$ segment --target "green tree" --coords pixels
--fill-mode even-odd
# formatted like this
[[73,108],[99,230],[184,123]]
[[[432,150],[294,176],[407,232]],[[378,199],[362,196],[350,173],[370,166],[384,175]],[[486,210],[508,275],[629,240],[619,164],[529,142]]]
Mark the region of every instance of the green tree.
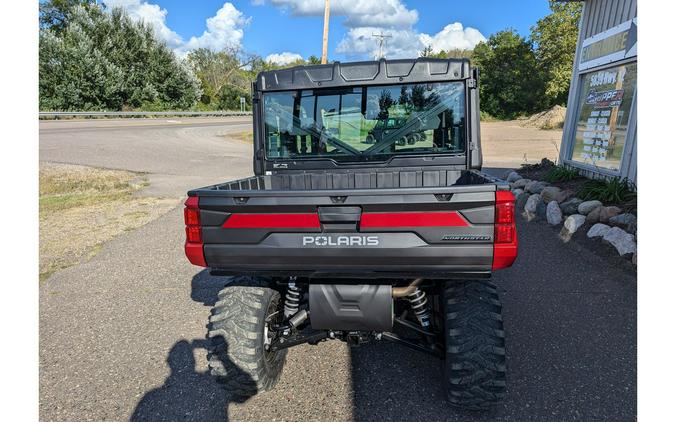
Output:
[[318,57],[314,55],[310,55],[307,61],[308,64],[312,65],[321,64],[321,59]]
[[540,99],[543,92],[543,81],[540,75],[532,45],[529,41],[517,34],[515,30],[510,29],[495,33],[485,42],[479,43],[473,51],[473,62],[481,71],[480,93],[481,97],[481,109],[494,116],[502,118],[513,118],[521,114],[537,111],[540,106]]
[[[200,95],[199,83],[188,67],[184,65],[166,45],[156,39],[152,28],[143,23],[133,21],[121,8],[116,8],[107,13],[95,5],[76,5],[68,10],[67,21],[59,23],[58,30],[45,25],[40,32],[39,71],[40,108],[44,110],[118,110],[128,108],[167,109],[184,109],[192,107]],[[53,2],[46,2],[45,7]]]
[[542,105],[547,108],[553,105],[564,105],[567,100],[569,90],[578,33],[578,28],[583,6],[582,3],[574,2],[562,3],[549,0],[549,6],[552,13],[541,19],[531,29],[531,39],[534,45],[538,67],[545,80],[545,99]]
[[97,8],[95,0],[51,0],[40,3],[39,11],[39,20],[41,29],[49,29],[55,32],[59,32],[65,28],[70,20],[71,13],[75,8],[79,6],[87,8],[92,6]]

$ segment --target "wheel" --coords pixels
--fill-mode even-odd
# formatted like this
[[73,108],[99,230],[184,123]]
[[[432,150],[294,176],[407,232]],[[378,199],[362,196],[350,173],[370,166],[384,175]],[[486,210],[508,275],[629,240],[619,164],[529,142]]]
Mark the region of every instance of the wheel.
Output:
[[265,350],[265,342],[269,340],[266,318],[275,323],[281,317],[279,292],[268,287],[268,281],[260,278],[244,277],[235,277],[233,281],[219,292],[217,302],[213,308],[208,327],[208,362],[210,373],[219,379],[230,393],[240,396],[249,397],[261,391],[271,390],[278,381],[286,358],[287,350],[271,352]]
[[464,282],[449,282],[443,291],[445,351],[444,374],[447,397],[451,405],[472,410],[484,410],[504,399],[506,387],[505,338],[501,313],[502,308],[496,288],[490,283],[479,281],[468,281]]
[[365,143],[370,144],[374,144],[375,142],[375,138],[372,134],[368,134],[366,138]]

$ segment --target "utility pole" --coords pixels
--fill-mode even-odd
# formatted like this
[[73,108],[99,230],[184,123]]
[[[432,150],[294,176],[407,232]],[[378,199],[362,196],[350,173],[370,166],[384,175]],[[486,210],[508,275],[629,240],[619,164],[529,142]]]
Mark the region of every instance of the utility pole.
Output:
[[329,29],[330,9],[330,0],[325,0],[324,17],[323,41],[321,64],[327,64],[328,46],[328,33]]
[[372,35],[373,37],[378,39],[379,47],[379,51],[378,60],[383,58],[384,56],[384,47],[386,44],[386,40],[387,38],[391,38],[391,35],[386,34],[382,33],[378,34],[373,33]]

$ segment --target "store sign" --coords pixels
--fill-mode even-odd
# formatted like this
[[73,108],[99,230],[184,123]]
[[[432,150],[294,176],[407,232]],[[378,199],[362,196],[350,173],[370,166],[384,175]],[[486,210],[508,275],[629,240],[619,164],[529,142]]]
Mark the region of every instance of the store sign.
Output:
[[579,69],[583,70],[632,57],[637,55],[637,18],[634,18],[583,41],[579,64]]

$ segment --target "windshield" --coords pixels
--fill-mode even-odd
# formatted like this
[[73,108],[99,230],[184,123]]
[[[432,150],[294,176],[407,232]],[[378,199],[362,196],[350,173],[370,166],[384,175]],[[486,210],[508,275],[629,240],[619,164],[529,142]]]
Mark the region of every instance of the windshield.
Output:
[[383,160],[395,154],[462,153],[465,148],[465,91],[463,82],[445,82],[415,84],[290,91],[265,93],[263,98],[266,152],[268,158],[279,159],[330,158],[339,161]]

